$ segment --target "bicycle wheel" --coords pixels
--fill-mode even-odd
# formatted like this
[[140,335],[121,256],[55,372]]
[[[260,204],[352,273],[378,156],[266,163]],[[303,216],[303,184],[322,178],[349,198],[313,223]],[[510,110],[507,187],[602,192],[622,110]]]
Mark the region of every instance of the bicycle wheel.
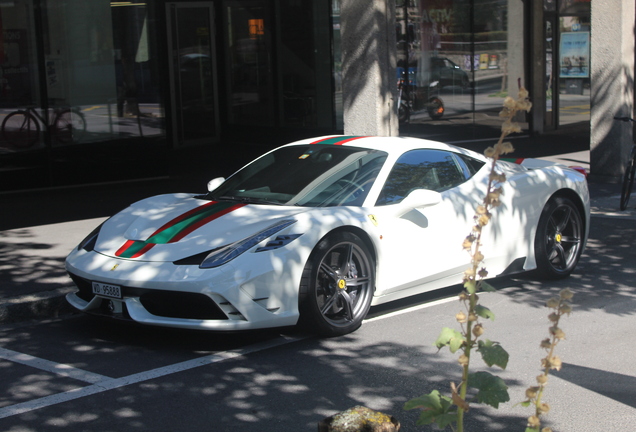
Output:
[[1,130],[3,139],[16,148],[28,148],[34,145],[38,140],[40,131],[40,127],[39,123],[35,117],[27,111],[20,110],[9,114],[2,123]]
[[56,139],[63,144],[71,143],[75,141],[79,141],[86,129],[86,122],[82,113],[76,110],[70,109],[65,109],[57,113],[53,126],[53,132]]
[[625,210],[627,207],[629,201],[633,186],[635,173],[636,169],[636,148],[632,148],[632,151],[626,168],[624,173],[622,187],[620,203],[620,210]]

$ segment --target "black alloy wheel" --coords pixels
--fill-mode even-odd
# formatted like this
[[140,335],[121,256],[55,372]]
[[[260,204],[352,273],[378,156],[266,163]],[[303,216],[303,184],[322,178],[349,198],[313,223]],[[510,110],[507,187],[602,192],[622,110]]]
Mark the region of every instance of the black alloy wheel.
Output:
[[310,331],[323,336],[340,336],[354,331],[359,327],[369,310],[375,286],[375,262],[368,248],[360,238],[352,233],[343,231],[330,234],[321,240],[312,253],[304,269],[299,294],[300,324]]
[[537,229],[535,240],[535,256],[537,264],[537,270],[540,276],[549,279],[557,279],[569,276],[576,266],[582,252],[584,237],[584,226],[582,216],[578,208],[570,199],[563,197],[553,197],[548,202],[542,212]]

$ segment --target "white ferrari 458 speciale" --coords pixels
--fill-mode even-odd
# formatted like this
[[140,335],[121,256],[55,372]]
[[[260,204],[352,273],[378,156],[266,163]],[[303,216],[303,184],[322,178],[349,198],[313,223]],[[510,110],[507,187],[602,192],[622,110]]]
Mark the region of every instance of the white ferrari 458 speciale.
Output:
[[[472,257],[461,246],[473,227],[475,210],[484,198],[490,171],[489,159],[471,151],[433,141],[398,137],[329,136],[298,141],[272,150],[225,179],[217,178],[208,183],[209,192],[161,195],[139,201],[102,223],[67,256],[66,268],[79,290],[66,296],[71,305],[82,311],[152,325],[220,331],[232,331],[301,325],[320,335],[342,335],[358,329],[371,306],[460,283]],[[536,269],[540,276],[556,278],[568,276],[576,267],[589,233],[590,207],[586,177],[572,168],[529,158],[522,162],[497,161],[497,169],[506,176],[500,206],[494,208],[492,221],[483,229],[482,250],[489,275],[496,276]]]

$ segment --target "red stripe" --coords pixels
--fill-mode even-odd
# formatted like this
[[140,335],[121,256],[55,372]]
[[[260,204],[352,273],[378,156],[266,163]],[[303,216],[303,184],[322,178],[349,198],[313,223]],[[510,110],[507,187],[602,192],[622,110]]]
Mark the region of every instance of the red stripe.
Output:
[[517,158],[515,161],[515,163],[520,165],[525,159],[526,158]]
[[136,258],[144,254],[153,247],[156,245],[153,243],[147,243],[143,248],[133,255],[132,254],[131,258]]
[[[342,140],[333,144],[334,145],[341,145],[351,141],[363,138],[367,138],[367,136],[355,136],[357,137],[352,137],[345,139]],[[331,137],[324,138],[317,141],[312,142],[309,144],[318,144],[322,142],[332,140],[337,138],[340,136],[329,136]]]
[[315,141],[310,144],[317,144],[324,141],[330,140],[334,138],[337,138],[337,136],[331,136],[333,137],[329,137],[316,141]]
[[127,240],[122,247],[120,247],[115,254],[117,256],[119,256],[125,252],[135,241],[133,240]]
[[226,209],[213,214],[203,219],[183,230],[177,235],[172,238],[168,243],[173,243],[178,241],[190,233],[213,220],[240,208],[247,204],[236,204],[236,205],[229,207]]
[[168,222],[161,227],[157,230],[150,236],[147,238],[150,238],[155,235],[175,225],[193,214],[197,213],[206,208],[217,203],[216,201],[211,201],[211,202],[195,208],[183,214]]

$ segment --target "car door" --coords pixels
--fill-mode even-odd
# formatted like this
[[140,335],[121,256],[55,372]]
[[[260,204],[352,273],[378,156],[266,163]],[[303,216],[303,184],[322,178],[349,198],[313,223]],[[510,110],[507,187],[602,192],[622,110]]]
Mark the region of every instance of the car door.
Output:
[[[422,291],[440,287],[435,283],[450,278],[457,283],[461,282],[461,275],[470,262],[470,257],[462,248],[463,241],[471,230],[475,206],[483,197],[469,181],[483,163],[478,161],[472,166],[461,156],[447,151],[425,149],[410,151],[402,155],[395,164],[385,183],[376,203],[378,229],[382,236],[382,254],[379,265],[376,295],[383,295],[420,286]],[[439,192],[442,198],[438,203],[421,208],[411,209],[405,213],[395,211],[403,199],[412,191],[418,189],[426,189]]]

